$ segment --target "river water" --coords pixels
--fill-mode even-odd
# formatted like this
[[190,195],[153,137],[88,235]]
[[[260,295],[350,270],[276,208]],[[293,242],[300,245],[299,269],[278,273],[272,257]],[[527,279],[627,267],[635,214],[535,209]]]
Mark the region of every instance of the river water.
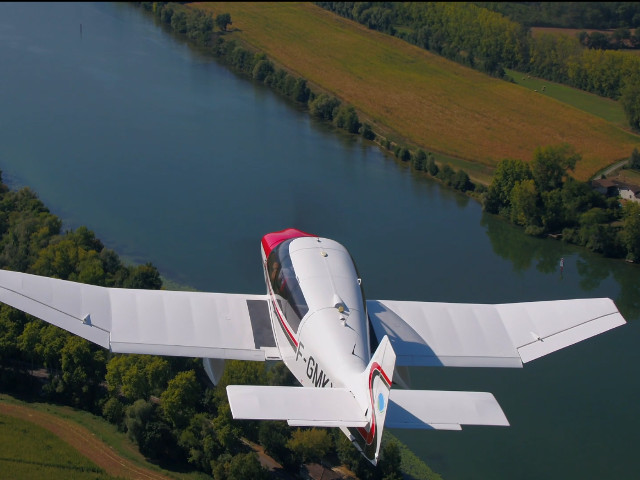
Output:
[[[491,391],[496,396],[511,423],[511,428],[467,427],[461,432],[393,431],[408,446],[446,479],[635,479],[638,475],[640,376],[640,267],[598,257],[556,241],[532,239],[499,219],[483,214],[478,203],[415,175],[371,145],[343,135],[313,120],[277,95],[234,74],[175,39],[137,9],[127,4],[0,4],[0,164],[4,180],[14,187],[29,185],[69,229],[86,224],[109,247],[133,262],[153,262],[166,278],[205,291],[263,293],[258,241],[264,233],[292,226],[340,241],[350,250],[360,270],[368,298],[490,303],[605,296],[613,298],[629,321],[628,325],[530,363],[523,369],[416,369],[411,372],[414,388]],[[559,272],[559,260],[564,257],[564,272]]]

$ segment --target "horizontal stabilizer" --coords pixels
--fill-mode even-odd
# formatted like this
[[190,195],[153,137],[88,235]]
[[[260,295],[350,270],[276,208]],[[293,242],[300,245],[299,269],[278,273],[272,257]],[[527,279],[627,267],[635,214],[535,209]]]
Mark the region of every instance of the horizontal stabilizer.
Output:
[[285,420],[293,426],[338,427],[365,427],[368,423],[364,413],[353,395],[349,390],[341,388],[316,388],[273,386],[247,386],[231,385],[226,387],[232,413],[234,419],[273,420]]
[[480,425],[509,426],[508,421],[497,401],[491,393],[479,392],[435,391],[401,390],[392,389],[390,397],[390,401],[386,421],[386,427],[393,428],[461,430],[461,425]]

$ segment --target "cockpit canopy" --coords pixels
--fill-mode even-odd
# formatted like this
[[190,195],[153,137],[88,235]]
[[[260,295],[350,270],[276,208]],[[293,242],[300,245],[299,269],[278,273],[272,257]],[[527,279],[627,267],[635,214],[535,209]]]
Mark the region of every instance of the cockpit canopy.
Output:
[[289,252],[289,245],[294,239],[289,239],[282,242],[272,249],[267,260],[267,270],[271,287],[274,294],[278,299],[281,309],[285,315],[289,324],[297,331],[299,325],[301,320],[307,313],[309,309],[298,280],[294,271],[293,266]]
[[314,312],[326,308],[336,308],[336,320],[357,311],[366,316],[366,307],[359,274],[352,258],[343,246],[336,242],[316,237],[312,239],[299,237],[285,240],[273,247],[268,256],[266,265],[269,284],[280,310],[292,328],[296,333],[302,320],[310,311]]

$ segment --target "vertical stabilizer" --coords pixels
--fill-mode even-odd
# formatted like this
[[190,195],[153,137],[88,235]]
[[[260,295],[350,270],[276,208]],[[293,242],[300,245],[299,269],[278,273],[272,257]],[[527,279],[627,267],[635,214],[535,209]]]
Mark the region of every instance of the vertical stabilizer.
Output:
[[386,335],[380,343],[369,364],[362,374],[358,387],[357,396],[361,398],[367,397],[368,405],[366,416],[369,420],[368,427],[348,429],[350,438],[367,459],[375,465],[377,463],[388,405],[395,364],[396,355]]

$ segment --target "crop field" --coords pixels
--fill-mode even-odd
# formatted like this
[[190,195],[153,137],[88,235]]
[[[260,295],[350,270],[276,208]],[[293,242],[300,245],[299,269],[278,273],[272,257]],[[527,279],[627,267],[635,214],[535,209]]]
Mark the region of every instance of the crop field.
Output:
[[354,106],[363,120],[370,122],[376,131],[388,134],[390,139],[418,146],[431,151],[491,168],[502,158],[517,158],[529,162],[536,147],[565,143],[572,145],[583,157],[576,167],[575,176],[583,180],[615,161],[629,156],[633,148],[640,145],[640,138],[611,122],[568,105],[528,88],[490,77],[430,53],[396,38],[374,31],[324,10],[310,3],[258,3],[212,2],[192,5],[216,14],[230,12],[233,23],[227,35],[266,53],[276,63],[305,78],[319,91],[327,91]]

